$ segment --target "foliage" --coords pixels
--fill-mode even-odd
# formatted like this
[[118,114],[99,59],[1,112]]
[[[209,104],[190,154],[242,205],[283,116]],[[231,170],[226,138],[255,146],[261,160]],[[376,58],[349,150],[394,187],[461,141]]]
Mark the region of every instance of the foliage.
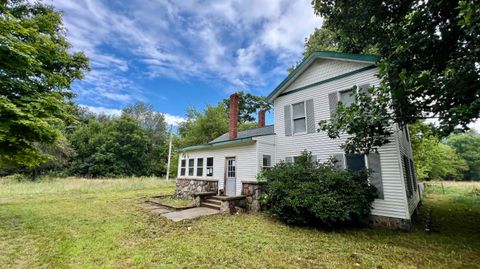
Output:
[[455,149],[440,142],[439,138],[435,133],[431,126],[425,124],[420,121],[409,126],[410,135],[417,176],[418,180],[462,180],[464,172],[468,170],[467,162],[461,157],[457,153]]
[[304,152],[294,164],[279,163],[264,175],[268,183],[267,191],[268,199],[267,205],[270,211],[284,221],[291,224],[310,225],[323,225],[330,226],[357,222],[370,213],[371,205],[377,195],[375,187],[368,184],[368,171],[354,172],[334,169],[332,163],[320,164],[311,161],[311,154]]
[[[471,0],[452,1],[448,0],[428,1],[397,1],[361,0],[352,2],[347,0],[313,0],[313,5],[316,14],[324,18],[324,27],[335,34],[338,40],[338,52],[365,53],[372,47],[376,49],[380,57],[379,64],[379,77],[381,81],[378,90],[392,97],[390,104],[391,112],[388,116],[391,120],[404,126],[426,117],[439,117],[439,130],[442,135],[449,135],[458,125],[466,130],[468,124],[479,117],[480,109],[480,74],[479,70],[480,54],[479,38],[480,32],[480,2]],[[390,125],[384,125],[377,129],[380,137]],[[376,127],[365,125],[365,129]],[[362,139],[362,133],[355,133]]]
[[148,136],[148,148],[147,152],[149,161],[149,173],[156,175],[164,175],[166,172],[166,161],[168,157],[168,136],[167,125],[165,121],[165,116],[162,114],[153,110],[153,105],[140,102],[124,108],[122,113],[131,117],[140,123],[141,127],[145,130]]
[[[238,97],[239,121],[241,123],[254,122],[255,118],[254,116],[259,109],[265,109],[267,112],[271,110],[271,104],[269,104],[264,96],[255,96],[250,93],[246,93],[243,91],[239,91],[241,92],[237,92]],[[225,106],[228,113],[229,107],[230,100],[231,99],[227,98],[222,101]]]
[[228,131],[229,125],[227,114],[227,110],[223,104],[219,104],[216,106],[208,105],[203,111],[199,111],[192,107],[187,109],[187,117],[186,121],[179,124],[178,132],[180,136],[180,138],[177,145],[181,147],[200,144],[204,144],[209,142]]
[[84,72],[88,70],[88,60],[83,53],[69,53],[69,45],[65,37],[65,31],[62,25],[61,14],[49,6],[36,1],[33,5],[31,1],[21,0],[0,1],[0,167],[37,166],[53,158],[49,153],[41,151],[41,147],[50,145],[63,139],[62,131],[63,126],[75,120],[72,114],[71,105],[67,100],[72,97],[70,86],[74,80],[82,78]]
[[335,115],[329,121],[323,120],[319,122],[320,131],[326,131],[329,137],[333,139],[340,138],[343,133],[350,135],[341,146],[344,151],[352,154],[357,152],[367,154],[370,152],[375,151],[381,146],[389,142],[389,138],[393,133],[391,128],[384,128],[384,126],[391,126],[392,122],[388,115],[388,103],[390,99],[387,93],[380,91],[376,91],[376,87],[369,88],[367,92],[357,91],[357,87],[353,86],[353,91],[357,101],[347,106],[339,102]]
[[465,174],[464,178],[468,180],[480,180],[480,135],[472,130],[465,133],[458,134],[454,134],[448,137],[446,144],[454,148],[463,159],[465,159],[468,165],[468,170]]
[[77,153],[77,155],[72,165],[72,172],[76,174],[91,177],[107,177],[130,176],[135,175],[139,176],[152,174],[150,157],[151,150],[147,131],[141,127],[140,123],[128,115],[122,115],[121,117],[111,119],[107,117],[96,119],[92,119],[85,125],[81,127],[72,134],[70,140]]

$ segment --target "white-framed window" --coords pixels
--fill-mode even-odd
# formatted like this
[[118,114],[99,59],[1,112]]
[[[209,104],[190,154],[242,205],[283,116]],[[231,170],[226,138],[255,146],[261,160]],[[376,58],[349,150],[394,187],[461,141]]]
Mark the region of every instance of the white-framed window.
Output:
[[189,159],[188,162],[188,176],[194,176],[194,165],[195,159]]
[[197,172],[196,176],[201,177],[203,177],[203,171],[204,159],[202,158],[198,158],[197,161]]
[[181,162],[180,174],[181,176],[185,176],[186,172],[186,160],[184,159],[182,159]]
[[271,161],[271,155],[263,155],[262,160],[262,170],[270,170],[272,166]]
[[306,119],[305,102],[301,102],[292,105],[292,119],[293,125],[292,123],[293,129],[293,133],[296,134],[302,133],[306,133]]
[[213,176],[213,171],[214,159],[213,157],[209,157],[207,158],[206,167],[206,176],[209,177]]

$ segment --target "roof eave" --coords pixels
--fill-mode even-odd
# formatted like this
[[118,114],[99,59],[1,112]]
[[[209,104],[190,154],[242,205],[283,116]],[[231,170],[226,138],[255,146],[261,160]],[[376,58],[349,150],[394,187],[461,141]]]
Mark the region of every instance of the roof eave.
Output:
[[355,62],[372,63],[377,63],[380,57],[375,55],[357,54],[341,53],[329,51],[317,51],[312,53],[295,68],[266,98],[267,102],[271,103],[291,80],[301,73],[306,67],[312,63],[314,59],[321,58],[325,59],[346,60]]
[[228,145],[236,144],[240,144],[250,142],[255,142],[255,140],[253,140],[253,137],[246,137],[248,138],[243,138],[231,140],[217,142],[205,144],[195,145],[181,148],[177,148],[178,151],[187,151],[203,149],[211,148]]

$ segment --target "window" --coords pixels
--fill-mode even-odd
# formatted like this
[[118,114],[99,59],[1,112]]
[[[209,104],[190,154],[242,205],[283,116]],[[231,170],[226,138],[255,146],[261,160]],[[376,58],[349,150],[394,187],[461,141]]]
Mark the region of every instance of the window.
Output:
[[410,162],[408,158],[404,154],[402,157],[404,168],[404,173],[406,184],[406,193],[408,198],[410,198],[411,197],[413,193],[412,174],[412,170],[410,166]]
[[406,125],[403,129],[403,131],[405,134],[405,135],[407,142],[410,142],[409,130],[407,126]]
[[345,156],[346,158],[347,169],[354,171],[358,171],[366,168],[365,161],[365,155],[363,154],[353,154],[351,155],[347,155]]
[[305,108],[305,104],[306,103],[303,102],[295,104],[292,105],[293,130],[294,133],[305,133],[306,131],[306,125]]
[[195,174],[199,177],[203,177],[203,169],[204,159],[202,158],[198,158],[197,161],[197,174]]
[[194,174],[194,159],[189,159],[188,166],[188,176],[193,176]]
[[236,160],[234,159],[227,159],[227,178],[235,178],[236,176]]
[[344,106],[348,107],[349,106],[353,103],[355,102],[356,97],[354,93],[353,89],[348,90],[342,91],[340,93],[340,100]]
[[269,155],[263,155],[262,166],[263,170],[270,170],[271,168],[271,156]]
[[181,176],[185,176],[186,170],[186,160],[184,159],[182,160],[181,161],[181,165],[180,174]]
[[210,157],[208,158],[207,159],[206,176],[211,176],[209,177],[213,176],[213,170],[214,158],[212,157]]

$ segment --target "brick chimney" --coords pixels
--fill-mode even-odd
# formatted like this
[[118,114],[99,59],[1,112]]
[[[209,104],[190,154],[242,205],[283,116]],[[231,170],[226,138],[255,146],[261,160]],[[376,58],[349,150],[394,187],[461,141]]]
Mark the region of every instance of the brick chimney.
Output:
[[238,130],[238,112],[239,114],[238,107],[238,95],[235,93],[230,96],[229,111],[229,139],[235,139],[237,138]]
[[258,113],[258,125],[259,129],[261,127],[265,127],[265,113],[266,113],[265,109],[261,108]]

